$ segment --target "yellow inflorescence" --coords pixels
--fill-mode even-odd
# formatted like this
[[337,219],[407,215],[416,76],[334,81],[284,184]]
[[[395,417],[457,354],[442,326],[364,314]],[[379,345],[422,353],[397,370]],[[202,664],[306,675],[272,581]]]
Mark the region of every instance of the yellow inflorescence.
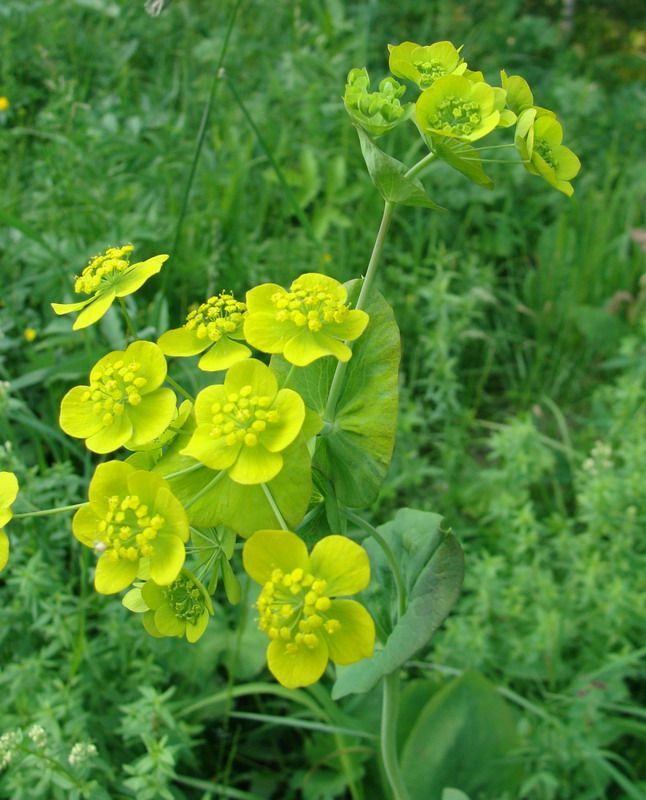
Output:
[[248,385],[242,387],[238,393],[227,394],[227,403],[214,403],[211,407],[213,427],[210,436],[216,439],[225,437],[227,445],[234,446],[241,442],[250,447],[254,447],[258,443],[259,437],[268,425],[278,422],[280,415],[276,409],[266,410],[271,404],[271,398],[267,396],[251,395],[252,387]]
[[414,65],[421,74],[419,86],[423,89],[430,87],[437,78],[446,74],[446,68],[442,62],[436,59],[427,60],[413,61]]
[[281,639],[286,642],[286,651],[294,653],[303,647],[314,649],[319,645],[320,630],[332,635],[340,629],[341,623],[327,614],[332,604],[330,598],[325,594],[327,587],[326,580],[316,579],[311,573],[306,573],[299,567],[288,573],[276,568],[272,573],[271,580],[265,583],[258,600],[257,607],[260,613],[259,626],[272,640]]
[[194,330],[200,339],[209,338],[216,343],[223,335],[237,332],[242,325],[247,308],[246,304],[235,300],[234,295],[223,292],[218,295],[212,297],[188,314],[185,327],[190,330]]
[[441,130],[460,135],[468,136],[481,121],[481,116],[479,104],[460,97],[450,96],[437,103],[436,113],[429,117],[428,121],[434,129]]
[[121,560],[136,561],[142,557],[152,557],[155,551],[153,542],[164,523],[164,518],[158,514],[151,517],[147,506],[135,495],[128,495],[124,498],[114,495],[108,499],[108,510],[103,518],[98,524],[99,539],[112,563]]
[[127,364],[119,359],[97,371],[91,381],[90,388],[81,397],[82,402],[94,401],[93,411],[96,415],[102,417],[102,424],[106,427],[111,425],[115,418],[124,415],[126,403],[135,406],[141,402],[141,395],[139,391],[147,384],[147,379],[138,374],[142,365],[138,362],[131,362]]
[[303,289],[298,279],[292,285],[289,292],[276,292],[271,299],[277,309],[276,316],[277,321],[290,321],[301,327],[307,326],[310,331],[317,332],[327,323],[342,323],[348,315],[349,307],[335,298],[333,294],[326,292],[322,285]]
[[124,271],[129,265],[129,255],[135,247],[131,244],[116,248],[109,248],[104,255],[100,255],[91,260],[80,276],[76,280],[74,290],[78,293],[93,294],[102,282],[116,274]]

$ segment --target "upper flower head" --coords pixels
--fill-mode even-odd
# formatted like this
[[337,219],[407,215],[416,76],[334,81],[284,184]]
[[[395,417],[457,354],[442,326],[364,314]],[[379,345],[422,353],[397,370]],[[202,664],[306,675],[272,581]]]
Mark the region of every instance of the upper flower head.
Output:
[[402,106],[399,99],[405,92],[405,87],[389,76],[380,82],[378,92],[369,93],[370,81],[366,68],[360,69],[355,68],[350,71],[348,75],[344,98],[344,105],[352,120],[375,137],[383,135],[396,127],[402,122],[410,117],[413,111],[413,103]]
[[562,126],[550,113],[543,114],[540,109],[529,108],[520,115],[516,129],[515,141],[522,158],[530,162],[523,165],[529,172],[540,176],[550,184],[568,196],[572,195],[574,190],[569,180],[577,175],[581,165],[577,156],[562,144],[563,134]]
[[447,41],[438,42],[429,46],[421,46],[412,42],[406,41],[396,46],[388,45],[389,53],[389,68],[394,75],[413,81],[423,90],[429,88],[440,77],[451,74],[462,75],[468,66],[460,56],[459,51],[453,44]]
[[157,638],[174,636],[179,637],[185,636],[190,643],[196,642],[203,634],[208,623],[209,616],[214,613],[213,605],[209,594],[197,578],[187,568],[182,568],[178,577],[168,586],[159,585],[152,579],[147,580],[142,587],[132,589],[123,599],[123,604],[132,611],[143,612],[143,624],[148,633]]
[[188,518],[182,506],[172,493],[167,482],[157,474],[135,468],[123,462],[112,461],[98,465],[89,487],[89,504],[78,510],[73,519],[73,533],[80,542],[102,553],[97,564],[95,579],[96,591],[105,594],[115,593],[127,587],[136,577],[141,567],[140,561],[144,558],[149,565],[150,577],[159,585],[169,585],[176,579],[185,560],[185,543],[189,534]]
[[7,563],[9,554],[9,543],[8,538],[3,528],[11,519],[13,515],[11,507],[17,496],[19,488],[18,482],[14,473],[4,471],[0,473],[0,570],[4,569]]
[[303,400],[295,391],[288,389],[279,390],[276,378],[269,368],[256,359],[249,359],[236,364],[228,370],[223,384],[207,387],[196,396],[195,411],[197,427],[183,454],[192,456],[214,470],[227,470],[231,479],[242,484],[257,484],[269,481],[279,473],[283,465],[282,451],[296,438],[303,424],[305,412]]
[[98,361],[90,373],[90,386],[76,386],[66,394],[61,403],[60,426],[69,435],[79,438],[85,438],[87,447],[94,452],[101,453],[111,452],[122,446],[145,444],[160,436],[168,426],[175,413],[177,399],[170,388],[159,388],[165,379],[167,370],[165,358],[158,346],[151,342],[137,341],[128,346],[125,351],[113,351]]
[[333,355],[341,361],[348,361],[351,356],[351,349],[343,342],[357,339],[368,325],[368,315],[362,310],[350,310],[347,300],[347,291],[337,280],[317,273],[307,273],[295,280],[288,291],[275,284],[263,284],[249,291],[246,297],[249,315],[243,326],[248,343],[266,353],[281,353],[289,362],[298,366],[304,366],[323,356]]
[[91,260],[88,265],[76,279],[74,289],[76,293],[91,294],[90,298],[79,302],[66,304],[51,303],[53,310],[59,315],[81,310],[73,326],[74,330],[84,328],[99,320],[106,312],[116,297],[122,297],[133,293],[150,277],[159,272],[168,255],[157,255],[143,262],[130,265],[129,256],[134,247],[130,244],[121,247],[108,249],[105,255],[100,255]]
[[281,684],[291,689],[315,683],[323,674],[329,658],[336,664],[347,665],[372,655],[375,636],[374,623],[366,609],[357,601],[332,599],[361,591],[368,585],[370,574],[369,560],[364,549],[345,537],[336,535],[326,537],[316,544],[309,556],[304,542],[294,532],[263,530],[255,533],[247,540],[243,550],[243,565],[249,576],[263,587],[257,605],[260,614],[259,626],[271,639],[267,653],[269,669]]
[[168,331],[159,338],[158,345],[165,354],[171,356],[190,356],[207,350],[198,363],[198,367],[206,371],[215,371],[227,369],[238,361],[248,357],[251,353],[250,349],[236,340],[244,340],[243,324],[246,313],[246,305],[236,300],[231,293],[223,292],[218,295],[210,298],[196,309],[190,312],[183,327]]
[[426,133],[457,138],[466,141],[473,141],[481,138],[490,132],[499,124],[500,112],[496,107],[497,103],[496,96],[491,86],[483,82],[473,82],[461,75],[447,75],[437,79],[432,86],[421,94],[416,105],[416,116],[420,129]]

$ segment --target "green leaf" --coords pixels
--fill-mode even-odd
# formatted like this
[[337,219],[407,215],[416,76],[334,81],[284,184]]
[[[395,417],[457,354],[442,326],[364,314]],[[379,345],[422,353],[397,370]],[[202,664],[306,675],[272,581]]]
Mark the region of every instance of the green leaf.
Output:
[[469,670],[436,693],[423,709],[403,748],[401,762],[404,779],[412,796],[434,800],[441,797],[446,800],[448,784],[454,787],[448,797],[457,800],[462,796],[456,790],[478,797],[497,798],[508,792],[510,797],[515,797],[522,775],[522,764],[514,752],[519,745],[514,718],[507,704],[488,680],[479,673]]
[[[493,181],[485,172],[481,162],[479,153],[473,147],[462,142],[456,142],[455,145],[433,140],[433,149],[436,154],[454,168],[479,185],[490,190],[494,187]],[[454,149],[459,145],[460,149],[459,155]]]
[[[365,309],[371,318],[366,330],[355,343],[345,376],[345,384],[338,402],[335,420],[329,431],[318,438],[313,463],[333,485],[339,502],[349,507],[365,507],[374,503],[388,471],[393,449],[398,405],[398,372],[400,353],[400,336],[392,308],[378,291],[373,291]],[[303,397],[306,406],[320,414],[324,411],[337,360],[327,356],[293,372],[289,385]],[[271,366],[281,382],[285,380],[291,366],[280,356],[273,356]],[[358,280],[346,284],[351,302],[356,302],[362,281]]]
[[442,800],[471,800],[466,794],[459,790],[452,788],[445,788],[442,793]]
[[[332,692],[334,700],[352,693],[364,693],[374,687],[381,678],[397,669],[428,643],[450,612],[460,593],[464,574],[464,562],[462,550],[453,532],[442,532],[439,526],[441,516],[429,512],[401,509],[392,522],[380,527],[379,531],[388,543],[401,567],[409,599],[407,609],[394,627],[383,648],[372,657],[337,671],[338,677]],[[392,573],[380,547],[373,540],[363,542],[374,568],[372,598],[368,592],[365,603],[375,615],[382,629],[388,624],[379,613],[394,596]]]
[[[187,512],[192,525],[207,527],[223,524],[245,538],[260,529],[278,529],[280,525],[260,485],[244,485],[235,483],[225,473],[210,489],[188,508]],[[305,440],[300,436],[283,452],[284,466],[280,473],[266,484],[287,524],[293,530],[305,515],[312,492],[310,457]],[[195,426],[195,420],[192,414],[178,437],[172,442],[168,450],[155,466],[153,471],[165,476],[196,464],[195,459],[180,454],[189,438],[183,434],[192,432]],[[170,480],[171,490],[183,504],[188,503],[213,480],[219,473],[206,467],[200,467],[194,471]]]
[[410,206],[424,207],[445,212],[446,210],[428,197],[420,180],[414,177],[405,177],[408,170],[406,165],[390,156],[377,147],[368,134],[362,128],[357,128],[362,152],[371,179],[384,200],[394,203]]

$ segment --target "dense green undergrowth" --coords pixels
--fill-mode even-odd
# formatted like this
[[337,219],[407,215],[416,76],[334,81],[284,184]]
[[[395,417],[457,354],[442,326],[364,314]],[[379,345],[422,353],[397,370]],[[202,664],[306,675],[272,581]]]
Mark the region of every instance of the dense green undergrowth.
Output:
[[[560,4],[535,2],[431,3],[318,0],[243,3],[184,212],[184,194],[231,4],[177,0],[157,19],[132,0],[59,2],[6,0],[0,9],[0,92],[11,104],[0,116],[0,277],[0,470],[15,471],[24,490],[16,510],[59,505],[84,496],[94,457],[56,428],[60,400],[102,354],[102,341],[121,348],[124,332],[115,311],[78,340],[67,318],[54,318],[48,302],[69,299],[71,276],[104,247],[132,240],[139,256],[170,252],[169,269],[132,300],[130,310],[151,334],[180,322],[178,310],[224,288],[240,292],[264,279],[286,284],[305,270],[324,271],[342,280],[364,271],[381,210],[340,99],[348,68],[365,63],[375,75],[386,72],[385,42],[447,38],[468,45],[473,62],[486,69],[492,58],[526,74],[541,104],[558,106],[569,140],[584,164],[572,201],[536,185],[524,171],[491,164],[499,188],[487,193],[448,170],[439,169],[425,185],[450,210],[448,215],[399,208],[386,247],[379,287],[393,303],[404,338],[402,405],[395,459],[372,519],[382,524],[402,503],[436,511],[458,532],[468,559],[464,594],[430,650],[408,666],[400,732],[403,764],[417,800],[435,796],[408,756],[410,736],[427,736],[435,773],[483,800],[646,799],[645,631],[646,416],[643,252],[630,233],[644,228],[643,53],[631,5],[580,3],[569,40],[560,30]],[[145,637],[140,624],[91,589],[91,559],[71,537],[69,520],[62,516],[12,524],[12,560],[0,588],[0,733],[23,738],[0,777],[1,798],[349,798],[382,798],[372,760],[377,699],[371,694],[332,704],[324,688],[280,693],[264,672],[264,643],[250,611],[222,603],[203,640],[194,646]],[[175,376],[190,384],[194,377],[175,362]],[[449,732],[438,724],[440,710],[456,724]],[[492,744],[486,741],[491,726],[505,732]]]

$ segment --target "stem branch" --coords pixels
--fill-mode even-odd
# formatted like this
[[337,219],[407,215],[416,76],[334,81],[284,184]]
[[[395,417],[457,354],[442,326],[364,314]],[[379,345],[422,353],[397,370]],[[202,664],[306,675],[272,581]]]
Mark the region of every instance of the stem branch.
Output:
[[17,519],[35,517],[39,517],[69,511],[76,510],[84,506],[88,505],[88,501],[80,503],[61,507],[30,512],[25,512],[11,515],[13,519]]

